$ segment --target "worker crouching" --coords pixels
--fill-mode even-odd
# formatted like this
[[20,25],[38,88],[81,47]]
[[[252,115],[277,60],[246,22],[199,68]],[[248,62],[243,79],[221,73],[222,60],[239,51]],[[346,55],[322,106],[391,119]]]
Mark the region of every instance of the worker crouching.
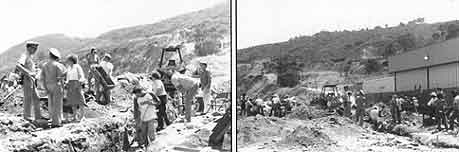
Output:
[[135,95],[134,100],[134,117],[136,124],[136,133],[139,145],[147,148],[151,142],[155,140],[155,134],[156,130],[155,123],[155,119],[157,119],[157,112],[156,107],[159,103],[159,99],[155,95],[151,93],[146,93],[145,88],[139,87],[135,87],[132,93]]
[[185,118],[187,122],[191,122],[192,110],[192,105],[194,97],[197,95],[199,87],[199,82],[191,77],[184,74],[186,70],[187,69],[182,68],[177,71],[175,71],[171,78],[172,84],[184,95],[185,113]]

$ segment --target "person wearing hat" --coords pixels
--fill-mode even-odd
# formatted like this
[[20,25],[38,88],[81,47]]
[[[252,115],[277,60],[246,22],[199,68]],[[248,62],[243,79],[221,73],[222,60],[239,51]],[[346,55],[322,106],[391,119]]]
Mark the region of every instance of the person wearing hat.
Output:
[[48,107],[50,115],[52,122],[52,127],[58,127],[62,126],[63,112],[63,106],[64,82],[64,78],[66,74],[66,69],[64,65],[58,62],[61,56],[59,50],[50,47],[49,52],[49,61],[44,65],[42,69],[41,76],[45,89],[48,95]]
[[401,112],[400,114],[401,109],[401,105],[400,100],[398,96],[399,95],[394,94],[392,97],[391,102],[390,100],[391,108],[391,114],[392,118],[395,123],[400,123],[401,121]]
[[[450,115],[451,120],[450,118],[449,122],[449,129],[454,130],[454,128],[456,124],[457,123],[459,123],[459,90],[458,92],[457,90],[453,92],[454,97],[452,105],[452,111]],[[456,120],[457,122],[455,122]]]
[[[99,64],[99,56],[97,54],[97,49],[94,47],[92,47],[89,54],[87,54],[86,59],[88,63],[89,67]],[[87,77],[88,83],[88,88],[90,92],[93,88],[93,85],[92,80],[95,78],[94,73],[90,67],[88,73],[88,79]],[[96,81],[98,80],[94,80]],[[93,82],[95,83],[97,82]]]
[[151,78],[153,81],[151,84],[152,92],[156,95],[157,95],[160,101],[160,102],[158,106],[158,114],[157,112],[158,118],[158,126],[157,130],[161,130],[165,127],[171,124],[171,123],[168,118],[166,111],[167,107],[166,106],[168,102],[168,95],[166,91],[163,83],[160,79],[161,77],[159,73],[158,72],[154,72],[151,74]]
[[273,94],[275,95],[272,95],[271,102],[272,107],[270,111],[270,116],[279,117],[280,117],[281,108],[280,105],[280,99],[278,95],[277,94]]
[[[109,89],[104,88],[100,82],[99,81],[101,80],[96,80],[96,100],[101,101],[101,97],[105,98],[104,99],[104,104],[107,104],[111,102],[111,90]],[[111,59],[112,58],[110,54],[106,53],[103,58],[103,59],[99,64],[104,70],[108,75],[110,77],[112,77],[113,69],[114,67],[112,63],[110,63]]]
[[353,92],[349,91],[346,93],[347,94],[343,96],[343,110],[344,108],[343,115],[346,117],[350,117],[351,115],[351,99],[352,93]]
[[[201,61],[200,64],[200,68],[194,73],[194,77],[196,77],[200,78],[200,88],[202,91],[203,98],[204,102],[204,109],[207,109],[208,109],[210,105],[211,95],[211,79],[212,79],[210,71],[208,71],[207,67],[207,63],[203,61]],[[207,111],[209,110],[205,110]]]
[[239,104],[241,108],[241,116],[246,116],[247,114],[246,106],[247,98],[246,94],[244,93],[240,96],[239,100]]
[[433,109],[434,115],[437,121],[437,128],[438,130],[442,130],[442,126],[443,124],[446,129],[448,128],[446,113],[445,110],[445,100],[442,98],[443,96],[442,92],[438,91],[441,89],[437,89],[437,91],[438,92],[432,92],[431,94],[431,98],[427,104],[427,105]]
[[155,121],[158,117],[156,107],[160,103],[159,99],[155,96],[147,92],[145,88],[140,86],[135,86],[132,92],[135,96],[133,101],[134,117],[136,124],[136,134],[139,145],[143,146],[147,148],[151,142],[155,140],[156,132]]
[[112,57],[111,56],[110,54],[106,53],[103,58],[103,59],[100,63],[100,65],[104,70],[111,78],[112,75],[114,66],[113,65],[111,62]]
[[23,106],[24,105],[23,111],[23,115],[24,119],[29,120],[31,120],[31,111],[33,107],[34,117],[34,119],[37,120],[42,118],[40,108],[39,102],[39,98],[36,92],[35,78],[36,74],[36,69],[34,61],[32,59],[37,50],[39,43],[31,41],[27,41],[29,42],[26,42],[26,52],[22,54],[18,61],[17,62],[16,68],[22,70],[20,70],[22,74],[21,79],[22,77],[22,84],[24,96]]
[[356,112],[355,117],[356,121],[359,125],[360,126],[364,125],[363,124],[363,116],[365,111],[364,108],[366,99],[363,90],[360,90],[358,93],[358,94],[356,98]]
[[415,112],[416,113],[418,113],[419,104],[419,100],[414,96],[413,95],[412,100]]
[[180,92],[184,95],[184,99],[183,103],[185,104],[185,118],[187,122],[191,122],[192,109],[192,105],[194,97],[197,95],[199,87],[199,82],[193,78],[184,74],[185,69],[181,67],[178,71],[174,71],[172,75],[171,80],[172,83],[177,89]]

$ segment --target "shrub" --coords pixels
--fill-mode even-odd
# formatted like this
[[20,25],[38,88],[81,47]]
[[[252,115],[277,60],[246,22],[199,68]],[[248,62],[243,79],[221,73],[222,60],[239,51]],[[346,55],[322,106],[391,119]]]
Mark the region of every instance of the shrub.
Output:
[[197,56],[205,56],[215,54],[219,52],[220,51],[219,46],[220,45],[219,41],[211,40],[205,40],[205,41],[197,43],[195,46],[195,52]]

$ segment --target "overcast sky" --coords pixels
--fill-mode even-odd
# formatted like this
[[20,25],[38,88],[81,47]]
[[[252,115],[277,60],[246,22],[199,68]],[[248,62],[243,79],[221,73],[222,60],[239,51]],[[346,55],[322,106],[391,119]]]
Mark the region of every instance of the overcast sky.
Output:
[[39,0],[0,0],[0,18],[2,21],[0,28],[0,52],[4,51],[9,48],[28,39],[45,34],[60,33],[75,37],[95,37],[102,33],[113,29],[137,25],[153,23],[163,19],[213,6],[224,0]]
[[397,25],[401,22],[406,22],[420,17],[424,17],[426,22],[430,23],[434,22],[454,20],[459,19],[459,0],[242,0],[237,1],[237,43],[239,49],[261,44],[285,41],[292,37],[302,35],[310,35],[325,30],[331,31],[347,29],[350,30],[359,29],[368,27],[372,28],[378,25],[384,27],[385,23],[391,26]]

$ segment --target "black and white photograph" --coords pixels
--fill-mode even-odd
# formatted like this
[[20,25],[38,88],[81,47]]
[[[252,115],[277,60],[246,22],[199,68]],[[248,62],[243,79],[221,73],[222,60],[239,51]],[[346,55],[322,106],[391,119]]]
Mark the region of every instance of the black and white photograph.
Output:
[[0,17],[3,22],[0,33],[0,152],[7,152],[229,152],[233,150],[232,145],[231,71],[232,31],[231,0],[170,0],[164,1],[142,0],[49,0],[42,1],[27,0],[1,0],[0,5]]
[[323,152],[454,152],[459,151],[459,2],[455,0],[383,0],[324,0],[316,1],[294,0],[249,0],[236,2],[236,87],[236,123],[235,127],[237,152],[302,152],[306,151]]

